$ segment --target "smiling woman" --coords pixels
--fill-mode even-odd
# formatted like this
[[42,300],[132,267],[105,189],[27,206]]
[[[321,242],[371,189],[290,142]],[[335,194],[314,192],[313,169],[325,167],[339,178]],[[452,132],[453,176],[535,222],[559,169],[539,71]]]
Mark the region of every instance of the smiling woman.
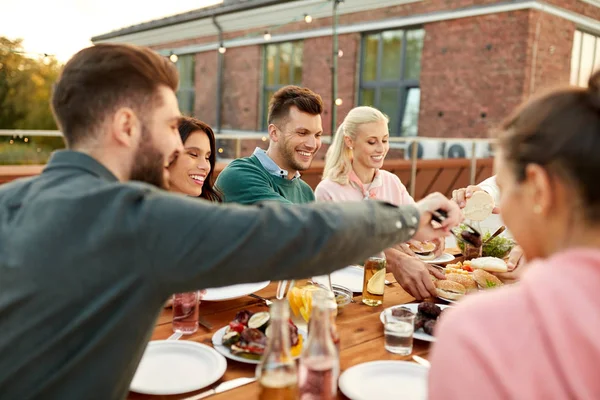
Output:
[[169,167],[170,177],[170,185],[171,191],[182,193],[190,196],[199,197],[212,201],[221,202],[221,196],[218,191],[214,188],[213,175],[216,161],[215,140],[214,134],[210,126],[197,119],[189,117],[183,117],[179,125],[179,131],[184,147],[184,151],[173,164]]

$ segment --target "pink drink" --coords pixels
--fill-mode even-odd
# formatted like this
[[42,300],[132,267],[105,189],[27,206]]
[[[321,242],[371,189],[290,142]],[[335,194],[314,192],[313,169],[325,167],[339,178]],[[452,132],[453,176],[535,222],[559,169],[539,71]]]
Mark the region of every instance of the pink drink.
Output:
[[184,334],[192,334],[198,330],[199,308],[199,296],[197,291],[193,292],[173,294],[173,309],[172,328],[174,332],[180,332]]
[[307,359],[300,365],[299,374],[299,386],[301,395],[300,400],[332,400],[336,398],[337,390],[337,382],[335,370],[334,361],[331,357],[325,357],[321,356]]

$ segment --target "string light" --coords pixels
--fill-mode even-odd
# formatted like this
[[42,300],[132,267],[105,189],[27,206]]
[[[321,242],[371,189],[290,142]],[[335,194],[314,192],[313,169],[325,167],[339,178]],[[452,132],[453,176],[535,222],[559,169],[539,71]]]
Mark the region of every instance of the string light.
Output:
[[224,54],[226,51],[227,50],[223,43],[221,43],[219,48],[218,51],[220,54]]
[[337,106],[341,106],[343,103],[342,99],[341,98],[337,98],[335,101],[335,103]]
[[11,146],[14,142],[15,141],[11,139],[9,142],[10,145],[11,143]]
[[264,142],[268,141],[267,140],[267,139],[264,135],[262,138],[263,143]]
[[304,14],[304,21],[308,24],[310,24],[311,23],[313,19],[311,15],[307,14]]
[[339,58],[343,57],[344,53],[343,50],[339,49],[341,50],[338,50],[338,57],[341,57]]
[[169,57],[170,61],[174,63],[176,63],[178,60],[178,56],[176,54],[172,53]]
[[218,151],[219,153],[223,153],[224,149],[223,151],[223,148],[219,148]]
[[27,138],[28,137],[24,138],[24,142],[26,143],[30,140]]
[[264,39],[264,40],[268,41],[271,40],[272,37],[269,31],[267,31],[269,30],[265,31],[264,36],[263,35]]

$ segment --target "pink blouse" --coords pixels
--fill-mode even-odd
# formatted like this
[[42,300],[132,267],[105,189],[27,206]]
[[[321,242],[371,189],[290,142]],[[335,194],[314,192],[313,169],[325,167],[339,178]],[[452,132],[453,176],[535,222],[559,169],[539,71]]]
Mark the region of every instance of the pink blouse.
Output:
[[563,251],[546,260],[532,262],[520,282],[514,285],[471,296],[446,312],[436,330],[437,342],[433,348],[430,360],[432,364],[429,380],[429,400],[484,399],[488,400],[513,399],[600,399],[600,250],[579,248]]
[[385,201],[395,205],[414,204],[415,202],[399,179],[396,175],[384,170],[378,170],[374,179],[371,184],[363,184],[352,170],[349,175],[349,183],[345,186],[327,179],[320,182],[315,191],[315,196],[318,201],[331,201],[335,202],[350,201],[360,201],[366,199],[375,199]]

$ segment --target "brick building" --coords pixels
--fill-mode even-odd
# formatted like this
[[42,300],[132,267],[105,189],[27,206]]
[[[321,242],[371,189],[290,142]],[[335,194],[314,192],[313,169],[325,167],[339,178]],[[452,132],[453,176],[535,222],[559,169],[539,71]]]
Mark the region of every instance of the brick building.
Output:
[[[391,117],[390,129],[393,135],[435,137],[486,137],[488,130],[528,96],[545,87],[567,83],[584,85],[594,66],[600,68],[600,0],[495,1],[491,0],[345,0],[338,5],[338,90],[337,123],[353,106],[366,104],[376,106]],[[266,105],[270,94],[280,86],[291,83],[307,86],[321,95],[326,105],[322,123],[327,134],[331,128],[333,35],[332,0],[225,0],[223,4],[125,28],[93,38],[93,42],[124,42],[150,46],[167,56],[176,54],[182,85],[178,94],[182,111],[197,116],[213,126],[229,130],[260,131],[265,129]]]

